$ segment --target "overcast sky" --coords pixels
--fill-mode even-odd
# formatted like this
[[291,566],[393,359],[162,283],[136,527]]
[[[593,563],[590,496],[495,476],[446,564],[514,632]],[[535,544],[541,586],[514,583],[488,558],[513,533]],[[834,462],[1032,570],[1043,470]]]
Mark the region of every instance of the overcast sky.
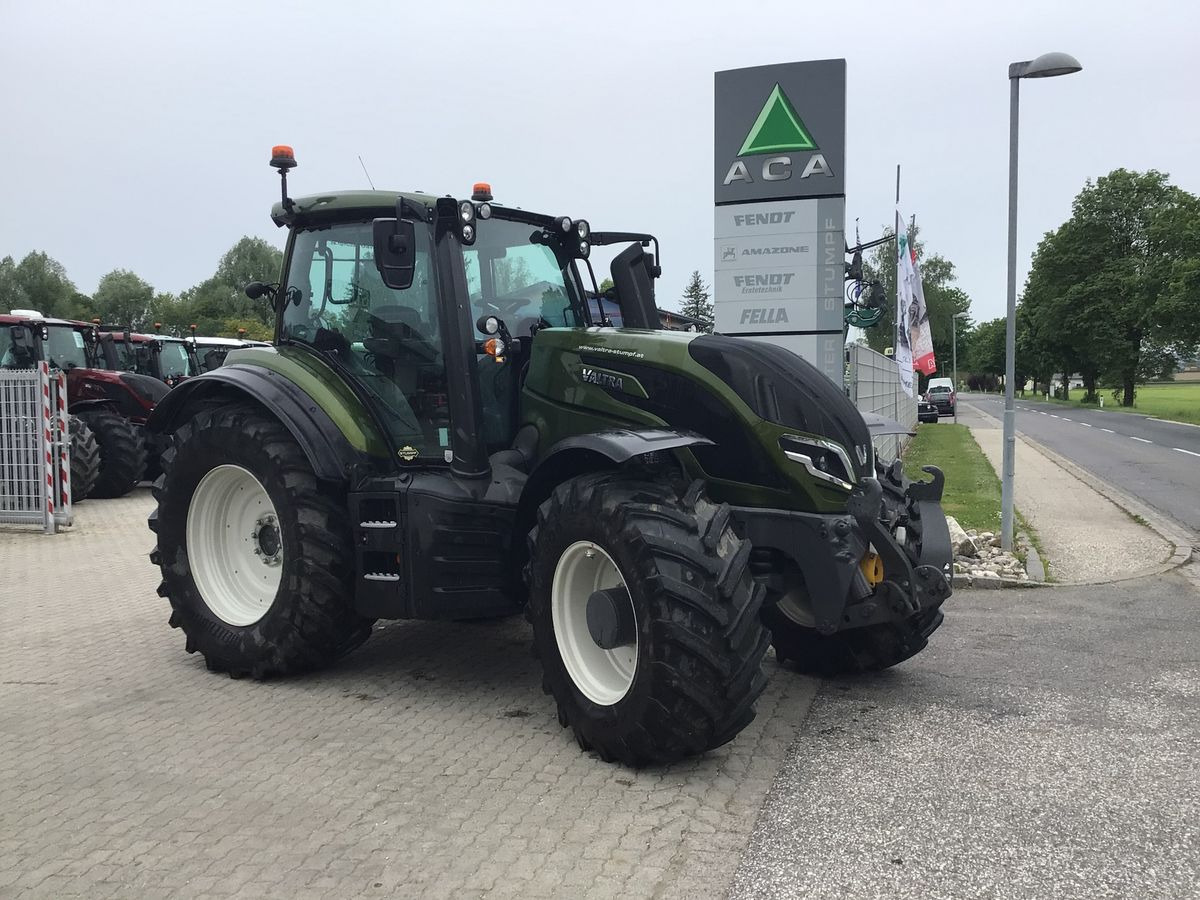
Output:
[[719,69],[842,56],[848,60],[847,229],[859,217],[866,240],[892,219],[895,165],[903,166],[902,206],[916,215],[928,248],[952,259],[979,321],[1004,313],[1008,99],[1007,63],[1054,49],[1074,53],[1085,66],[1079,75],[1022,83],[1020,278],[1041,235],[1064,220],[1082,183],[1117,167],[1161,169],[1189,191],[1200,192],[1200,6],[1189,2],[1069,2],[707,3],[365,2],[44,2],[0,0],[0,197],[0,257],[41,248],[63,263],[80,290],[89,293],[111,268],[130,268],[163,291],[179,292],[211,274],[221,254],[245,233],[284,243],[267,216],[279,182],[267,163],[272,144],[294,144],[300,167],[292,174],[293,194],[366,187],[360,153],[377,187],[468,195],[473,181],[490,180],[500,202],[589,219],[596,228],[650,230],[664,243],[660,302],[672,306],[694,268],[712,281],[713,73]]

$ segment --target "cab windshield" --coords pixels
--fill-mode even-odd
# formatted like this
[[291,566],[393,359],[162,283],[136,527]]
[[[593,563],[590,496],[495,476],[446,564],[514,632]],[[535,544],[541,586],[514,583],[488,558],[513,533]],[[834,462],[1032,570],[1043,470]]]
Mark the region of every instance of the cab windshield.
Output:
[[0,368],[12,369],[24,366],[19,354],[14,347],[11,331],[12,327],[21,327],[0,324]]
[[502,319],[514,337],[526,336],[539,327],[578,327],[584,325],[583,311],[569,262],[561,261],[549,246],[533,242],[534,235],[540,235],[543,229],[527,224],[494,218],[478,222],[477,239],[473,245],[462,249],[470,299],[477,316],[495,315]]
[[173,379],[194,375],[186,346],[182,341],[163,340],[161,344],[162,349],[159,360],[162,377]]
[[77,367],[84,368],[88,367],[87,355],[84,336],[81,332],[67,325],[48,325],[48,337],[45,343],[46,358],[51,366],[66,371]]
[[201,372],[213,371],[223,364],[228,354],[234,347],[230,345],[205,343],[198,340],[195,344],[195,351],[197,358],[197,363]]
[[151,367],[150,352],[149,345],[131,341],[127,343],[118,335],[111,339],[111,344],[115,361],[114,370],[129,372],[155,377]]

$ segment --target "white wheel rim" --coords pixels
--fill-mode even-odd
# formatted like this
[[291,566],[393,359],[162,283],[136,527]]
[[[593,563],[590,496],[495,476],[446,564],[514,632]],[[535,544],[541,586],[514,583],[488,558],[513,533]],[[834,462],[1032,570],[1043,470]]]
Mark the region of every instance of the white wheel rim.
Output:
[[554,632],[560,656],[573,683],[592,702],[602,706],[610,706],[618,702],[628,693],[636,675],[638,646],[636,631],[632,643],[609,649],[600,648],[593,638],[587,624],[587,603],[592,593],[598,590],[620,587],[627,587],[618,567],[607,552],[593,542],[581,541],[568,546],[559,558],[552,582],[551,610]]
[[256,623],[266,614],[274,600],[281,581],[284,549],[275,507],[265,489],[254,475],[238,465],[221,465],[209,471],[197,485],[189,505],[186,527],[187,554],[193,580],[204,602],[214,615],[231,626],[247,626]]

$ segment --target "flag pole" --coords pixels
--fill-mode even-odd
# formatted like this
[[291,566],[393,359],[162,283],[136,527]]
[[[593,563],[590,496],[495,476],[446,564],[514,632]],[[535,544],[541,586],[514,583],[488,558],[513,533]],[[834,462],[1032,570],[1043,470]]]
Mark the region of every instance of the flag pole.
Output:
[[[901,291],[899,272],[897,266],[896,283],[896,301],[895,326],[893,338],[894,347],[893,356],[899,363],[899,341],[902,318]],[[894,237],[898,255],[901,251],[901,243],[899,239],[900,215],[899,211],[900,189],[900,164],[896,165],[896,197]],[[893,419],[899,419],[898,410],[899,398],[897,394],[893,394]],[[897,455],[899,455],[899,443],[897,443]]]

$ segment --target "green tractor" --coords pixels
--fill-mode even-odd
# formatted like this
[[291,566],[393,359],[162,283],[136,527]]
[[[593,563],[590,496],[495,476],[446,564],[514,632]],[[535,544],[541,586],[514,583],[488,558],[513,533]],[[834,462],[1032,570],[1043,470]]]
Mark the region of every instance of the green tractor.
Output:
[[[284,188],[271,216],[289,231],[281,282],[246,287],[273,305],[275,346],[233,351],[223,367],[181,383],[158,404],[148,427],[169,436],[150,522],[171,619],[212,670],[260,678],[323,667],[364,642],[376,619],[479,619],[525,612],[560,723],[603,759],[638,765],[673,760],[727,743],[753,719],[768,647],[803,671],[840,674],[885,668],[919,653],[942,620],[941,605],[951,593],[951,547],[940,500],[942,477],[913,484],[897,464],[878,465],[867,424],[840,388],[798,356],[759,341],[659,330],[654,298],[658,243],[648,234],[592,232],[587,221],[533,213],[494,202],[486,184],[468,199],[366,190],[289,199],[286,177],[295,157],[282,146],[272,156]],[[627,244],[610,265],[623,328],[599,325],[585,300],[596,279],[588,262],[592,246]]]

